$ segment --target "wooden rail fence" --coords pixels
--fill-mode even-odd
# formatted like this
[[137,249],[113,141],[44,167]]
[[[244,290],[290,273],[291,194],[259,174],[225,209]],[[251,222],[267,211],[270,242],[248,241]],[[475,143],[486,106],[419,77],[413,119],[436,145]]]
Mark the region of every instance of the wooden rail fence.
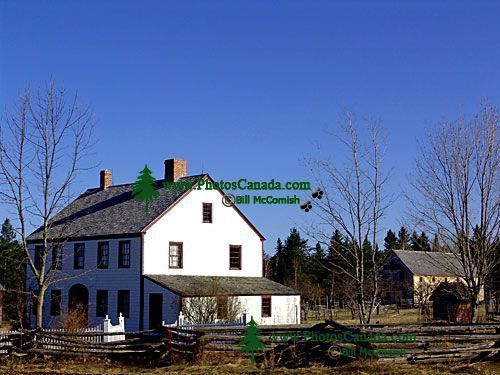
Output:
[[[448,325],[380,325],[345,326],[329,320],[323,323],[312,325],[288,326],[260,326],[260,339],[267,347],[257,355],[256,360],[275,366],[298,367],[318,363],[331,366],[350,361],[375,351],[377,355],[370,358],[386,362],[404,362],[411,363],[453,361],[498,361],[500,357],[500,324]],[[195,329],[188,329],[180,327],[162,327],[156,330],[133,332],[105,332],[96,329],[79,331],[45,330],[0,332],[0,355],[85,356],[101,357],[129,361],[171,361],[175,357],[192,360],[204,352],[227,352],[228,356],[243,355],[239,342],[245,334],[245,326],[202,326]],[[399,335],[407,340],[368,340],[375,335],[384,336]],[[395,356],[390,353],[398,350],[403,354]],[[312,338],[311,333],[318,338],[329,337],[322,340]]]

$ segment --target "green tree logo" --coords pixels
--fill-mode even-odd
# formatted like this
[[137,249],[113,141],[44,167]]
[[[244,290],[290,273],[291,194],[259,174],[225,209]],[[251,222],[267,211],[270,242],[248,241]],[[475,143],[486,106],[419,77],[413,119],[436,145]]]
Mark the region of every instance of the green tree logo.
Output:
[[156,179],[152,176],[152,171],[145,165],[144,169],[141,171],[139,176],[134,186],[133,195],[135,199],[141,201],[145,202],[145,212],[147,213],[149,210],[149,203],[153,201],[153,199],[159,196],[159,192],[155,188],[154,184]]
[[256,323],[252,317],[250,321],[246,327],[246,332],[244,337],[242,337],[239,343],[243,352],[251,353],[251,362],[254,367],[255,365],[255,360],[254,356],[255,352],[259,351],[267,346],[261,341],[260,337],[260,331]]

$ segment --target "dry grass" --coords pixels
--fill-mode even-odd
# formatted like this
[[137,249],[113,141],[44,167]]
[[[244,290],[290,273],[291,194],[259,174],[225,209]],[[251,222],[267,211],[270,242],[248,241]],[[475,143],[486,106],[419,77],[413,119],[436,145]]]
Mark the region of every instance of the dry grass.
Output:
[[[411,309],[400,309],[398,314],[396,311],[391,311],[377,315],[373,314],[371,324],[379,323],[384,324],[388,323],[407,324],[416,324],[428,320],[420,316],[418,308],[413,308]],[[351,319],[351,314],[349,310],[343,309],[338,311],[338,313],[334,320],[339,323],[344,324],[359,324],[359,319]],[[479,308],[478,315],[479,322],[485,322],[486,313],[484,305]],[[309,318],[307,322],[302,323],[313,323],[322,322],[325,320]]]
[[[372,318],[372,323],[399,323],[404,324],[417,323],[421,323],[422,320],[419,314],[419,309],[400,309],[399,313],[392,311],[382,314],[378,315],[374,314]],[[359,324],[359,320],[357,318],[353,319],[351,317],[351,313],[347,310],[339,310],[337,315],[334,318],[335,321],[342,324]],[[324,322],[324,319],[317,319],[311,318],[306,321],[301,322],[304,323],[311,323]]]
[[155,368],[144,368],[136,366],[113,363],[106,361],[99,362],[71,361],[44,361],[40,360],[22,363],[17,360],[7,360],[0,364],[0,373],[11,374],[157,374],[205,374],[209,375],[226,374],[306,374],[310,375],[323,374],[374,374],[383,375],[388,374],[403,375],[412,375],[479,374],[491,375],[500,373],[500,364],[481,364],[472,366],[443,364],[437,365],[408,365],[384,364],[371,361],[359,361],[353,364],[335,368],[319,367],[312,367],[300,369],[275,368],[277,369],[255,368],[250,365],[249,360],[240,360],[235,363],[220,365],[178,365]]

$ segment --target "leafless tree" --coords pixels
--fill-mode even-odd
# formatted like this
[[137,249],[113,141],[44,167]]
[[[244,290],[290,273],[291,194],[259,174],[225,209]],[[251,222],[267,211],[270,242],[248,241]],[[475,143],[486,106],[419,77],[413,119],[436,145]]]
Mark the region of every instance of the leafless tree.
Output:
[[499,187],[500,146],[496,134],[499,124],[499,115],[498,108],[488,103],[483,103],[479,112],[470,122],[463,117],[453,122],[444,122],[429,130],[420,144],[420,153],[411,180],[412,191],[407,194],[415,220],[438,235],[446,250],[453,253],[460,266],[460,271],[467,285],[473,314],[472,319],[476,321],[480,293],[488,276],[494,268],[498,259],[495,255],[495,244],[498,243],[500,210]]
[[[377,261],[377,242],[380,218],[384,215],[390,201],[383,190],[389,175],[385,170],[383,165],[385,149],[382,138],[381,129],[377,121],[366,119],[364,128],[360,129],[356,122],[355,117],[352,112],[346,112],[341,123],[342,135],[337,137],[348,152],[344,161],[336,155],[336,162],[326,159],[310,159],[308,163],[311,172],[324,193],[324,199],[316,200],[313,210],[320,222],[314,222],[305,229],[307,233],[321,243],[328,245],[330,237],[335,230],[339,231],[348,242],[347,251],[337,251],[336,257],[339,261],[334,264],[330,262],[326,266],[329,270],[337,269],[354,284],[356,292],[356,308],[360,323],[369,323],[377,302],[378,288],[376,275]],[[363,246],[365,239],[373,244],[370,249]],[[362,137],[362,130],[366,130],[366,141]]]
[[417,285],[414,289],[414,298],[419,308],[419,312],[421,317],[428,320],[431,316],[430,317],[429,304],[430,298],[437,284],[431,283],[428,279],[424,279],[419,281]]
[[237,317],[244,311],[238,297],[231,296],[219,295],[221,288],[220,284],[217,280],[213,280],[202,286],[194,290],[194,294],[200,296],[183,298],[182,307],[182,311],[187,320],[193,323],[213,323],[217,319],[223,321],[236,321]]
[[223,321],[234,322],[242,312],[242,308],[241,303],[237,297],[229,296],[207,296],[203,297],[190,297],[183,299],[183,306],[182,311],[187,320],[192,323],[212,323],[216,321],[216,319]]
[[[61,276],[53,262],[48,262],[47,258],[54,246],[61,248],[65,240],[69,235],[66,225],[61,225],[56,234],[52,229],[56,213],[66,206],[74,196],[71,191],[71,186],[80,171],[84,170],[83,162],[91,146],[94,118],[90,107],[81,105],[77,94],[70,96],[63,88],[57,88],[52,81],[33,95],[28,88],[21,95],[16,106],[6,114],[2,124],[0,135],[0,198],[11,206],[16,214],[19,227],[17,228],[28,267],[32,274],[36,285],[35,295],[37,300],[36,325],[41,328],[42,320],[42,309],[45,293],[50,285],[61,280]],[[36,255],[29,251],[27,239],[28,230],[36,226],[41,235],[41,247]]]

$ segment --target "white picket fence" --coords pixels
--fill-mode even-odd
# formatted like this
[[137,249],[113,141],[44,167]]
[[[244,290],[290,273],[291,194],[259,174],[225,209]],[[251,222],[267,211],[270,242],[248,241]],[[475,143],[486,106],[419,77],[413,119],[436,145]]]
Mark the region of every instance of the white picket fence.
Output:
[[245,312],[234,322],[216,321],[212,323],[192,323],[185,317],[181,311],[179,314],[178,318],[175,322],[171,324],[165,324],[164,320],[161,324],[165,327],[175,327],[189,329],[194,329],[198,327],[203,327],[232,326],[245,326],[250,320],[250,315]]
[[[54,350],[63,350],[68,345],[67,341],[50,337],[41,336],[39,343],[41,343],[43,349]],[[79,334],[90,333],[98,333],[103,332],[101,325],[96,325],[98,326],[88,328],[72,330],[58,329],[44,329],[43,332],[46,333],[75,333]],[[99,343],[103,341],[103,336],[97,336],[91,335],[89,336],[75,336],[76,339],[89,342],[95,343]]]
[[[59,329],[43,329],[42,332],[50,334],[51,333],[74,333],[79,335],[74,337],[69,336],[68,339],[76,339],[92,343],[111,342],[125,340],[125,328],[124,318],[120,312],[117,325],[112,324],[108,316],[106,316],[102,323],[94,327],[73,330]],[[41,335],[39,343],[43,349],[56,350],[64,350],[64,348],[68,346],[68,342],[63,339],[48,337]],[[0,340],[9,338],[13,334],[17,334],[20,332],[14,331],[0,331]],[[12,346],[12,341],[0,342],[0,346]],[[103,333],[104,335],[93,335],[85,336],[84,333]],[[4,348],[0,350],[0,354],[8,354],[8,350]],[[123,335],[105,335],[107,333],[120,333],[120,331],[124,333]]]
[[[103,321],[103,333],[112,333],[125,332],[124,318],[120,312],[118,319],[118,325],[113,326],[110,320],[108,314]],[[103,335],[103,342],[113,342],[118,341],[125,340],[125,335]]]

